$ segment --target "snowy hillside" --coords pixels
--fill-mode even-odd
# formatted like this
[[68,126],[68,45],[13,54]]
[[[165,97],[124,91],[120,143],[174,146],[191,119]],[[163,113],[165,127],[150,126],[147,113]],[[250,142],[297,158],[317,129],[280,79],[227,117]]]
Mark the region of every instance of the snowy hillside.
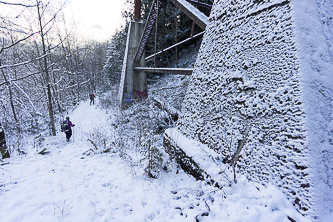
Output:
[[[108,135],[113,135],[111,124],[117,110],[103,110],[96,106],[89,106],[88,102],[83,102],[69,115],[75,126],[74,135],[70,143],[65,142],[65,135],[60,133],[55,137],[47,137],[37,152],[31,147],[24,148],[30,152],[25,156],[15,156],[1,162],[0,173],[0,217],[2,222],[20,221],[24,222],[47,221],[108,221],[112,222],[147,221],[167,222],[174,221],[247,221],[257,222],[276,221],[290,221],[290,218],[297,221],[308,221],[295,210],[284,194],[274,186],[263,186],[256,183],[248,182],[244,177],[240,178],[238,183],[222,189],[215,188],[193,178],[177,168],[175,163],[168,163],[168,170],[162,172],[159,179],[148,179],[145,175],[142,167],[120,157],[120,151],[113,146],[110,153],[86,152],[94,148],[87,138],[96,139],[92,137],[97,128]],[[40,150],[45,148],[50,153],[43,155],[37,154]]]

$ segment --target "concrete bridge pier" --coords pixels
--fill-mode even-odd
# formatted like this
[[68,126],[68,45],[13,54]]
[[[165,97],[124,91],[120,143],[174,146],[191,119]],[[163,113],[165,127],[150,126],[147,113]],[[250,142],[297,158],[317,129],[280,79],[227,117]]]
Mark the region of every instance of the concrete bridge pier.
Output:
[[146,72],[137,70],[134,70],[134,67],[140,67],[145,66],[144,55],[138,63],[134,62],[135,55],[140,41],[144,26],[143,22],[139,21],[131,21],[129,28],[128,35],[127,43],[122,73],[120,87],[120,102],[122,107],[124,108],[129,105],[130,105],[133,99],[139,99],[147,97],[147,81]]

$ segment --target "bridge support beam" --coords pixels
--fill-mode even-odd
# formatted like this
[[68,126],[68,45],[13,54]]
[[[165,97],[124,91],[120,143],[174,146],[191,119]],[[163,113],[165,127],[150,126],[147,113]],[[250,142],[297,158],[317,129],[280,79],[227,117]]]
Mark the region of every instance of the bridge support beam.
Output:
[[143,98],[147,97],[147,81],[146,72],[139,70],[134,70],[134,67],[139,66],[145,66],[145,61],[143,56],[139,62],[134,62],[135,53],[136,53],[140,40],[143,30],[143,22],[133,21],[130,24],[127,39],[125,55],[123,64],[121,80],[119,90],[119,95],[120,103],[122,108],[126,108],[134,99]]

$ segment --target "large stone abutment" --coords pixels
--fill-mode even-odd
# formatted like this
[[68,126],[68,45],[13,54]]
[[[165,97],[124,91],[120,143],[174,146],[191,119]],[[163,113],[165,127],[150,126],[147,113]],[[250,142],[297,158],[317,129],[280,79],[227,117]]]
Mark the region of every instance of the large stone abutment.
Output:
[[[242,1],[226,0],[215,0],[193,74],[176,128],[167,130],[164,139],[168,152],[174,156],[178,153],[188,157],[174,158],[187,167],[194,166],[193,171],[199,179],[209,171],[213,172],[198,153],[208,154],[202,147],[214,152],[211,156],[214,160],[214,164],[226,166],[236,166],[236,174],[245,174],[250,180],[266,184],[273,184],[280,188],[301,213],[313,219],[319,219],[323,215],[332,211],[333,201],[333,120],[333,51],[332,0],[246,0]],[[182,160],[193,162],[196,164],[183,164]],[[194,142],[183,142],[183,138]]]

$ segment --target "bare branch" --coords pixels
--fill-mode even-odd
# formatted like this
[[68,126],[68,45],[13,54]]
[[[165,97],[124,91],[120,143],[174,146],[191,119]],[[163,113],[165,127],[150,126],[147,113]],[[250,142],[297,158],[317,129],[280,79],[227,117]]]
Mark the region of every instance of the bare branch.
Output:
[[28,64],[34,61],[36,61],[43,58],[49,54],[45,54],[47,55],[43,55],[37,58],[30,60],[24,62],[11,65],[8,65],[0,66],[0,69],[15,67]]
[[10,31],[21,33],[22,33],[26,34],[27,33],[21,30],[17,30],[10,28],[2,26],[0,26],[0,29],[4,29]]
[[20,3],[12,3],[1,1],[0,0],[0,4],[3,4],[17,6],[30,7],[34,7],[37,5],[28,5]]
[[[68,86],[62,89],[57,90],[57,92],[62,91],[66,89],[68,89],[78,86],[78,84],[73,84],[75,85]],[[79,85],[83,85],[89,83],[90,81],[90,79],[87,79],[89,80],[79,83]]]
[[39,72],[31,73],[25,76],[12,80],[7,81],[0,83],[0,87],[1,86],[5,84],[9,84],[8,83],[17,81],[22,80],[31,76],[41,73],[40,70]]
[[[89,79],[85,81],[80,83],[68,86],[61,89],[59,89],[53,92],[59,93],[58,92],[64,91],[64,90],[73,88],[79,86],[77,85],[82,85],[86,84],[90,82],[90,79]],[[38,87],[42,89],[47,89],[47,87]],[[53,86],[58,84],[59,82],[55,84],[50,84]]]
[[[8,46],[1,48],[0,53],[0,55],[3,51],[12,47],[15,45],[19,44],[20,42],[24,41],[32,36],[37,33],[39,32],[34,32],[36,33],[33,33],[29,35],[24,38],[19,40]],[[0,68],[2,68],[1,66]]]

